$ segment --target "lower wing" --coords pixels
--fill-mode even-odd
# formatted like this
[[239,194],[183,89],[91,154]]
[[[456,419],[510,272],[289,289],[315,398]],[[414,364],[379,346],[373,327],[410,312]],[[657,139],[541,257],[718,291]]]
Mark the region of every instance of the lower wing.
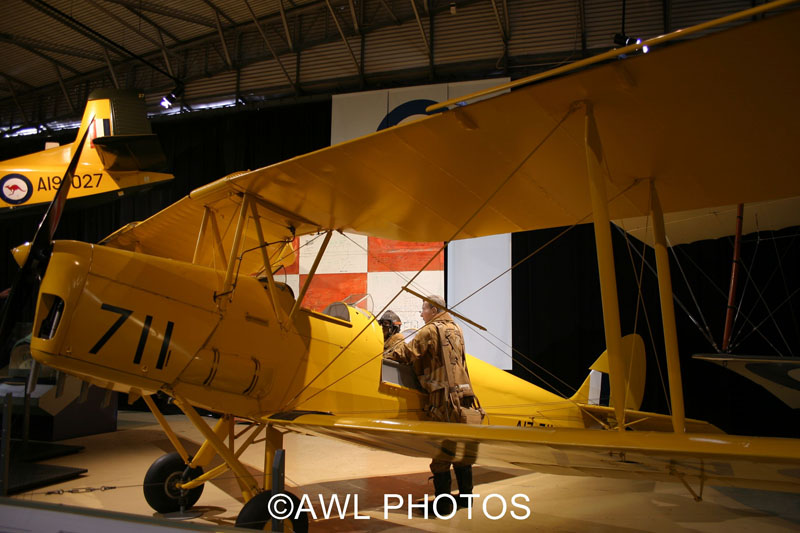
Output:
[[524,428],[403,420],[355,418],[315,413],[296,413],[272,415],[262,421],[302,433],[329,437],[403,455],[489,466],[514,467],[555,474],[642,479],[657,481],[681,481],[685,483],[733,486],[800,493],[800,442],[795,439],[735,436],[722,434],[682,434],[647,431],[619,431],[565,428]]

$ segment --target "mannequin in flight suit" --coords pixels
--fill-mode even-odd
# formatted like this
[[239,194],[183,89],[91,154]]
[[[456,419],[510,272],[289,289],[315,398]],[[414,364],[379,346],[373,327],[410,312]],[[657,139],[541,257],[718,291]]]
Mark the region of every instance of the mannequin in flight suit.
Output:
[[[443,422],[481,423],[483,412],[473,391],[466,366],[463,333],[446,309],[445,301],[440,296],[429,296],[422,304],[421,316],[425,323],[409,344],[399,344],[390,350],[388,357],[413,366],[422,386],[428,393],[426,411],[432,420]],[[433,475],[435,494],[449,494],[451,489],[450,462],[434,459],[429,467]],[[455,473],[460,495],[471,494],[473,489],[471,463],[457,463],[452,465]]]

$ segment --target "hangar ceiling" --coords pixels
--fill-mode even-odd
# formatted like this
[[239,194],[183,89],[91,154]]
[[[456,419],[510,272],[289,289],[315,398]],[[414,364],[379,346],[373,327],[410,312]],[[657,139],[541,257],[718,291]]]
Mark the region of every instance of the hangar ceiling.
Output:
[[163,112],[158,101],[178,86],[183,90],[173,111],[187,112],[211,105],[253,105],[397,85],[494,76],[518,77],[613,48],[614,33],[646,38],[728,14],[763,2],[746,0],[710,0],[700,3],[689,0],[558,0],[546,1],[518,0],[180,0],[3,0],[0,10],[0,132],[9,133],[63,128],[78,118],[89,92],[100,87],[137,88],[145,93],[151,113]]

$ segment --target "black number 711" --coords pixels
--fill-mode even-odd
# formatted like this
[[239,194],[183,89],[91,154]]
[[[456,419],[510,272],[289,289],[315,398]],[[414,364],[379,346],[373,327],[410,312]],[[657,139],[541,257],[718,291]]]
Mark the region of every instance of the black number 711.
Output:
[[[90,350],[90,354],[97,354],[99,350],[103,347],[133,313],[132,310],[126,309],[103,303],[101,309],[113,312],[119,314],[120,316]],[[162,369],[170,356],[169,347],[174,324],[172,321],[168,321],[158,359],[156,365],[156,369]],[[134,364],[139,364],[141,360],[153,320],[152,315],[146,315],[139,341],[133,361]]]

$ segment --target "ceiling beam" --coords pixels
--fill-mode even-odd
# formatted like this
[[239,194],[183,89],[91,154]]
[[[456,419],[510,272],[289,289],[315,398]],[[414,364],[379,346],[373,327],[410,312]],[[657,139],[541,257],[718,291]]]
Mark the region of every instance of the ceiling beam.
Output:
[[279,0],[279,9],[281,17],[282,22],[286,36],[288,46],[291,51],[294,51],[294,47],[289,28],[287,19],[283,5],[283,1]]
[[496,0],[491,0],[493,10],[496,20],[502,41],[505,43],[508,41],[508,33],[504,24],[500,16]]
[[103,61],[102,55],[86,51],[80,48],[63,45],[55,45],[49,42],[36,39],[3,33],[0,33],[0,41],[12,44],[20,44],[32,48],[81,58],[101,62]]
[[216,24],[219,37],[223,50],[224,54],[224,58],[229,69],[233,69],[233,65],[226,42],[221,24],[219,12],[214,11]]
[[431,48],[428,43],[428,40],[423,28],[419,14],[418,9],[416,5],[415,0],[410,0],[418,27],[426,50],[428,55],[430,64],[433,65],[433,54]]
[[67,102],[71,112],[74,113],[75,109],[65,85],[58,66],[57,65],[53,65],[57,76],[60,87]]
[[210,0],[201,0],[205,3],[219,16],[221,16],[227,20],[229,25],[234,25],[237,23],[220,8],[216,4]]
[[[354,29],[356,33],[360,33],[359,24],[358,19],[356,14],[353,0],[348,0],[350,10],[353,23]],[[363,0],[362,1],[362,6],[363,4]]]
[[13,42],[14,45],[42,58],[53,64],[57,65],[67,70],[78,76],[81,72],[74,68],[44,53],[40,51],[33,47],[22,44],[19,42]]
[[111,62],[110,57],[106,48],[104,48],[104,53],[108,69],[115,88],[119,89],[120,86]]
[[4,72],[0,72],[0,75],[8,80],[12,81],[18,85],[20,85],[29,91],[36,88],[34,86],[26,82]]
[[30,123],[17,97],[16,91],[14,90],[13,85],[10,78],[6,76],[6,81],[15,103],[18,109],[22,116],[24,125],[29,125]]
[[150,43],[157,47],[163,47],[163,41],[160,43],[140,30],[135,25],[131,24],[107,8],[101,5],[95,0],[85,0],[92,6],[101,11]]
[[243,0],[243,1],[250,13],[255,26],[262,37],[267,47],[289,83],[294,89],[296,94],[299,94],[299,88],[296,83],[292,80],[279,57],[273,48],[262,28],[260,22],[258,21],[252,8],[247,0]]
[[399,19],[392,10],[390,6],[387,4],[385,0],[380,0],[380,2],[385,9],[389,14],[396,24],[401,24],[401,22]]
[[184,21],[211,28],[215,27],[213,21],[204,17],[185,11],[169,7],[146,0],[105,0],[104,1],[116,4],[130,8],[136,11],[145,11]]
[[173,69],[170,62],[169,57],[168,51],[164,43],[163,36],[159,31],[159,37],[161,50],[163,59],[166,67],[171,77],[175,78]]
[[23,0],[23,1],[50,17],[58,21],[69,28],[102,46],[107,55],[107,48],[110,47],[118,54],[123,57],[130,57],[139,61],[156,71],[172,79],[175,79],[170,74],[141,56],[132,52],[126,48],[66,14],[42,0]]
[[135,16],[149,24],[153,28],[169,38],[176,43],[181,43],[180,39],[161,25],[157,23],[147,16],[142,12],[136,10],[128,6],[124,6],[126,10],[133,14]]
[[333,9],[331,5],[329,0],[325,0],[327,5],[334,22],[339,34],[351,57],[356,67],[357,72],[361,73],[361,69],[357,60],[352,50]]

